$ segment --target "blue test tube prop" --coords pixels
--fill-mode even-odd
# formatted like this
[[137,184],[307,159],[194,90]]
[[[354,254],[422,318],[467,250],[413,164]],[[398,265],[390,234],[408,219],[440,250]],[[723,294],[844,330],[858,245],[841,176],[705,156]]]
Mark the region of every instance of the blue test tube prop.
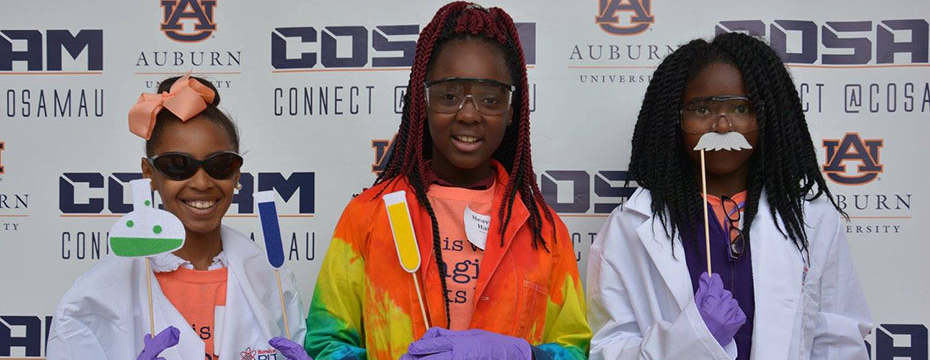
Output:
[[263,191],[256,193],[256,199],[258,203],[258,207],[264,239],[265,247],[269,263],[275,268],[280,268],[284,262],[284,253],[282,245],[282,240],[274,197],[274,191]]
[[286,308],[283,290],[281,284],[279,268],[284,264],[284,251],[282,245],[282,240],[278,217],[276,209],[274,191],[263,191],[256,193],[255,198],[258,204],[259,215],[262,228],[267,256],[269,263],[275,268],[275,272],[283,318],[283,322],[285,330],[284,338],[290,338],[290,334],[287,317]]

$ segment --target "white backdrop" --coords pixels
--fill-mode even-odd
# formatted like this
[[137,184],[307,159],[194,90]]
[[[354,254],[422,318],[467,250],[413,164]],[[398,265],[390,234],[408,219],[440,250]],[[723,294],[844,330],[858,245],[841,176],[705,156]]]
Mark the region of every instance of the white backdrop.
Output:
[[[224,222],[262,241],[251,192],[273,188],[288,201],[278,204],[289,265],[297,272],[306,306],[335,222],[351,196],[370,184],[399,122],[399,98],[407,81],[416,35],[442,3],[435,1],[283,1],[265,2],[224,0],[72,1],[31,0],[5,3],[0,16],[0,249],[0,357],[44,357],[46,330],[57,302],[73,281],[107,253],[106,231],[132,200],[127,181],[137,176],[144,143],[127,131],[126,112],[142,91],[153,91],[160,79],[189,71],[216,81],[224,108],[240,126],[245,160],[243,189]],[[924,132],[930,130],[930,74],[928,64],[928,5],[925,0],[907,0],[882,5],[871,1],[706,1],[590,0],[538,2],[510,1],[498,2],[519,24],[530,67],[534,161],[545,195],[570,227],[582,270],[591,240],[613,206],[620,202],[633,124],[652,70],[676,46],[696,37],[711,38],[718,29],[760,31],[787,55],[802,96],[823,169],[834,178],[829,183],[851,217],[846,232],[877,328],[868,338],[874,359],[927,359],[927,325],[930,321],[926,232],[927,167]]]

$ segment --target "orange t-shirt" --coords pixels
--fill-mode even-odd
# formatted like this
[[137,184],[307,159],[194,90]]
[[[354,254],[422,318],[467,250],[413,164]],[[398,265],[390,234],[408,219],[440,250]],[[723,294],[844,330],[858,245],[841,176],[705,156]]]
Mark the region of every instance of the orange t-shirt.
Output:
[[[747,196],[747,191],[742,191],[729,198],[733,200],[724,202],[721,197],[710,195],[708,195],[708,201],[711,205],[716,219],[723,229],[728,230],[730,225],[728,217],[735,219],[738,217],[737,226],[741,226],[742,222],[742,213],[744,209],[744,206],[738,206],[744,204]],[[737,236],[737,232],[731,232],[731,240]]]
[[[449,305],[451,322],[450,330],[464,330],[469,328],[475,305],[474,298],[479,271],[479,266],[484,254],[482,250],[488,229],[495,186],[481,190],[435,185],[430,185],[427,194],[437,219],[443,259],[447,266],[447,291],[446,298]],[[472,241],[481,245],[476,246]]]
[[227,268],[202,271],[180,267],[176,270],[169,272],[160,272],[155,275],[166,297],[189,323],[194,331],[205,342],[205,359],[218,359],[214,352],[215,316],[218,307],[225,307],[228,275]]

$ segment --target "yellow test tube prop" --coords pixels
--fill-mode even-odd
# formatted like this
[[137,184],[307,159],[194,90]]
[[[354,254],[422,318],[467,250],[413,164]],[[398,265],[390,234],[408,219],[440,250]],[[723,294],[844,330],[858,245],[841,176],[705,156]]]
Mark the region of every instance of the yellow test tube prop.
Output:
[[410,274],[413,278],[424,322],[428,329],[430,326],[428,320],[422,295],[416,274],[420,266],[421,259],[410,213],[407,204],[405,191],[392,192],[394,193],[385,194],[382,198],[385,204],[386,210],[391,227],[396,249],[401,267]]

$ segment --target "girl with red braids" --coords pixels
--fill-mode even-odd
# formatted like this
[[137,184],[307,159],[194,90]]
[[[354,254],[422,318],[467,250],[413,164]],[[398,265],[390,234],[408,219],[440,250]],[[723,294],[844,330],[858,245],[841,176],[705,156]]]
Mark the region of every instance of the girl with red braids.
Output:
[[[347,206],[335,230],[317,282],[307,321],[306,350],[315,359],[429,359],[474,358],[513,359],[584,359],[591,335],[586,319],[582,286],[567,228],[545,203],[536,183],[531,160],[526,65],[516,28],[510,16],[498,8],[487,9],[463,1],[444,5],[420,34],[405,99],[401,123],[387,167],[372,187],[359,194]],[[386,212],[384,196],[406,203],[422,262],[413,278],[399,263],[391,225],[395,218]]]

